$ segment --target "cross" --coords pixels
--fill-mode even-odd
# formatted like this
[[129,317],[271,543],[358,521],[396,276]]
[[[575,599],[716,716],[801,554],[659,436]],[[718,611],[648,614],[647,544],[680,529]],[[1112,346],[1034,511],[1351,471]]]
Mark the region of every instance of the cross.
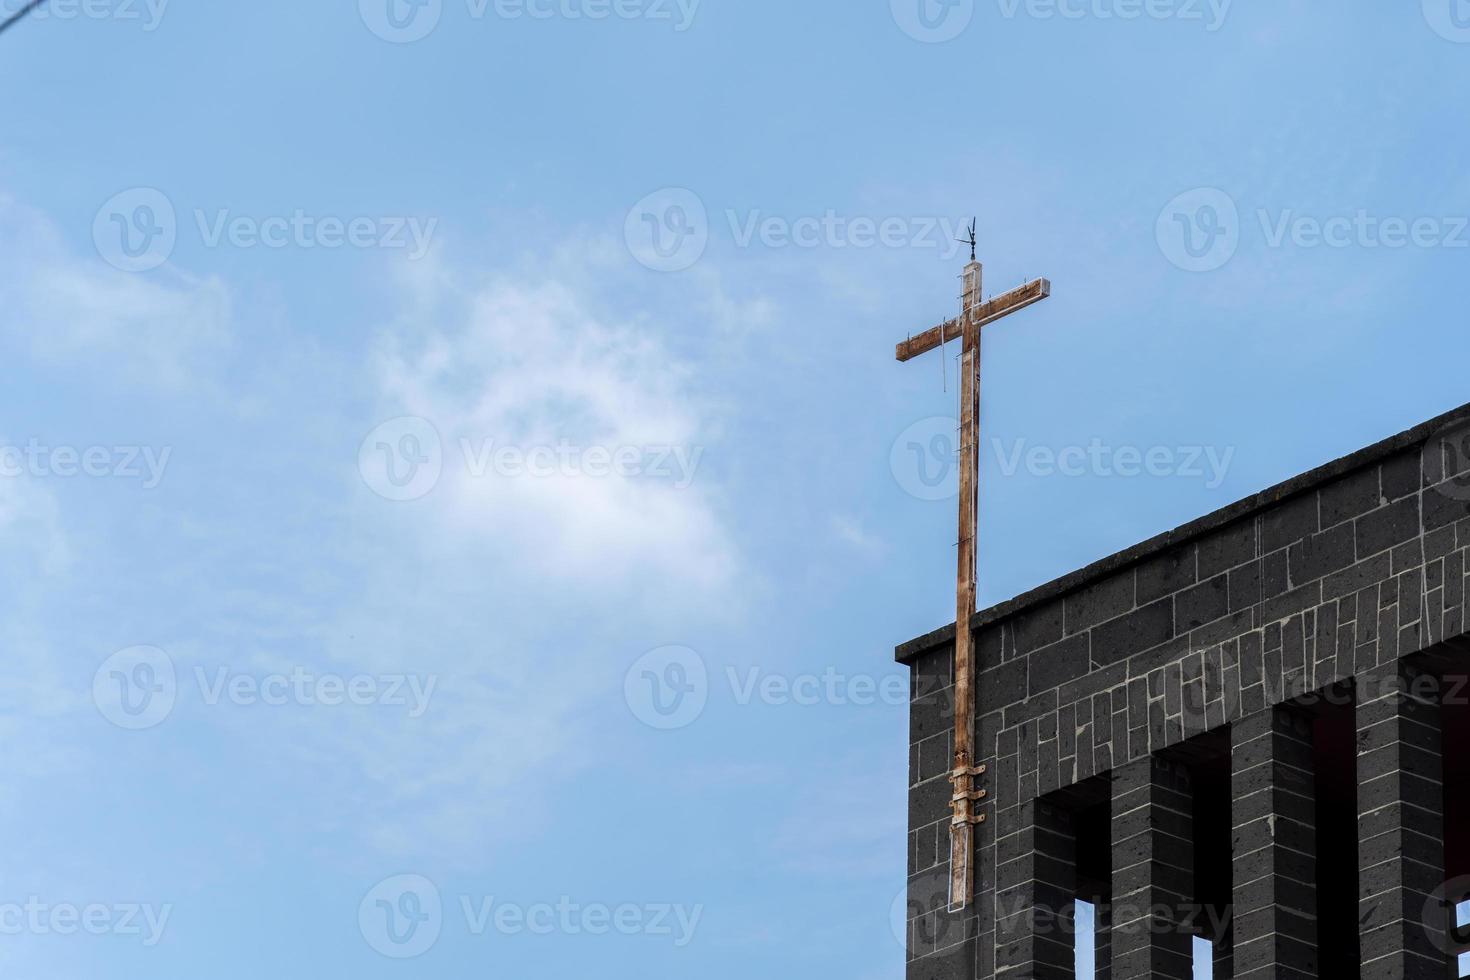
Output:
[[970,231],[971,259],[963,271],[964,289],[961,314],[896,346],[897,360],[905,362],[957,338],[961,339],[960,378],[959,499],[957,600],[954,664],[954,766],[950,778],[953,787],[949,902],[951,911],[960,911],[969,905],[973,891],[974,827],[986,820],[983,813],[977,814],[975,804],[986,797],[986,790],[975,788],[975,778],[987,770],[973,760],[974,674],[972,633],[969,627],[976,605],[977,490],[979,465],[979,429],[981,328],[1038,302],[1050,296],[1050,282],[1042,278],[981,303],[982,264],[975,260],[974,224]]

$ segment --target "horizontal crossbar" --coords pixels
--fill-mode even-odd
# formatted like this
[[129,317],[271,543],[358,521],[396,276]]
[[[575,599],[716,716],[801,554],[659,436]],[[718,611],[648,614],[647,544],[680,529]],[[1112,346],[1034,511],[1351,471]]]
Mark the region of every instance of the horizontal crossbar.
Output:
[[[979,327],[1003,318],[1049,297],[1052,288],[1048,279],[1036,280],[996,297],[976,307],[974,313]],[[896,356],[899,361],[906,361],[934,349],[951,340],[960,339],[963,331],[963,319],[957,317],[896,345]]]

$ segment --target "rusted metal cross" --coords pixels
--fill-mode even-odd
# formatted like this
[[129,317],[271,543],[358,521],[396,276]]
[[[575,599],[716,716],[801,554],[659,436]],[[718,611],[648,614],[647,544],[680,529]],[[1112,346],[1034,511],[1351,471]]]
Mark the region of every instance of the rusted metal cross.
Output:
[[960,363],[959,501],[957,607],[954,661],[954,766],[950,779],[953,786],[951,834],[950,909],[957,912],[969,905],[973,892],[974,827],[985,820],[983,813],[976,814],[976,803],[986,797],[986,791],[975,788],[975,777],[985,773],[985,765],[976,765],[973,754],[974,700],[973,640],[969,626],[976,607],[977,492],[979,464],[979,432],[981,328],[1049,297],[1050,281],[1041,278],[982,303],[982,265],[974,259],[973,232],[971,262],[964,268],[964,289],[961,315],[897,345],[897,360],[907,361],[957,338],[962,340]]

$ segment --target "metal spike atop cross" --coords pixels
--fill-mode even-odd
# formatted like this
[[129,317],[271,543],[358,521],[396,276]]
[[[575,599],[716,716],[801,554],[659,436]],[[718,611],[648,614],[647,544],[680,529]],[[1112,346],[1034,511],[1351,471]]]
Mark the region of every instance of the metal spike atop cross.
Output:
[[959,492],[957,608],[954,660],[954,766],[950,778],[953,787],[949,903],[952,912],[969,906],[973,893],[974,826],[984,822],[984,813],[977,813],[976,803],[986,797],[986,790],[975,788],[975,777],[984,774],[986,767],[973,758],[974,678],[973,636],[969,626],[976,609],[977,492],[979,465],[979,436],[981,328],[1049,297],[1050,281],[1037,279],[982,303],[982,266],[974,257],[975,226],[970,226],[971,260],[964,270],[964,291],[960,315],[896,346],[897,360],[905,362],[957,338],[961,339],[960,375]]

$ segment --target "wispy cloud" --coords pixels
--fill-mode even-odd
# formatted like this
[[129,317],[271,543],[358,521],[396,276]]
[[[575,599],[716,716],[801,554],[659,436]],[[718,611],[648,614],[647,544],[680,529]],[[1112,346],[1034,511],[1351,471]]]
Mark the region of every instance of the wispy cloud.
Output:
[[[446,461],[443,480],[430,505],[445,535],[476,534],[489,551],[529,572],[622,592],[635,575],[676,581],[681,594],[718,595],[736,571],[737,553],[717,509],[718,491],[696,467],[719,434],[696,394],[692,368],[672,354],[642,311],[620,314],[599,305],[596,298],[552,277],[535,282],[498,279],[465,290],[447,286],[427,297],[418,282],[414,308],[386,338],[376,359],[383,417],[414,415],[431,421],[442,437]],[[664,453],[671,479],[588,473],[579,456],[591,448],[644,453],[646,465]],[[538,450],[576,457],[549,475],[478,473],[501,448],[521,456]]]
[[0,333],[8,333],[38,359],[49,363],[80,363],[147,381],[151,385],[181,385],[193,379],[202,359],[214,357],[228,344],[231,303],[229,291],[218,277],[194,277],[169,267],[143,276],[111,268],[96,256],[80,253],[68,245],[56,224],[47,216],[0,193],[0,250],[8,257],[0,272],[0,305],[7,313],[0,321]]
[[[7,667],[0,675],[0,738],[9,749],[0,758],[0,778],[17,787],[22,779],[46,778],[71,769],[78,756],[60,720],[73,716],[85,708],[85,700],[55,654],[50,624],[53,593],[63,587],[74,562],[73,546],[66,532],[56,500],[46,489],[25,478],[0,476],[0,592],[4,596],[0,618],[0,648],[5,654]],[[11,818],[24,814],[23,793],[0,803],[0,816]]]
[[714,472],[695,464],[685,479],[584,471],[581,461],[543,473],[506,472],[492,461],[495,449],[684,449],[686,465],[718,449],[715,409],[700,395],[697,367],[673,353],[668,337],[678,329],[637,304],[608,298],[617,290],[577,286],[552,271],[473,277],[421,262],[412,270],[368,366],[376,398],[373,418],[361,420],[364,433],[381,421],[408,415],[430,421],[443,448],[443,475],[423,498],[400,503],[380,499],[355,478],[349,505],[352,524],[369,532],[352,545],[354,566],[368,570],[359,593],[324,630],[334,659],[437,674],[442,680],[431,711],[420,719],[356,716],[292,733],[298,751],[349,762],[361,803],[364,846],[386,854],[464,860],[521,834],[558,780],[575,778],[576,745],[595,739],[595,719],[621,712],[621,672],[640,652],[666,641],[670,624],[728,605],[745,566],[721,507],[722,489]]
[[855,518],[841,514],[835,514],[830,517],[831,530],[836,538],[856,551],[866,555],[873,555],[881,552],[883,548],[882,538],[871,533]]

